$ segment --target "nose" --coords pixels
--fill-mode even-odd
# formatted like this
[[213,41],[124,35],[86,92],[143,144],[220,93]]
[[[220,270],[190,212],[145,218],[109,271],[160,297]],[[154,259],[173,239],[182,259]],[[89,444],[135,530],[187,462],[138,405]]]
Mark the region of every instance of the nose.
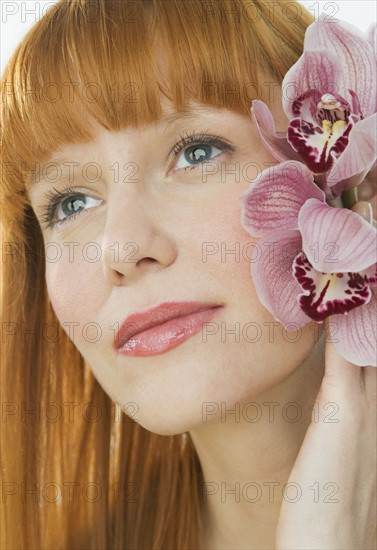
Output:
[[102,241],[102,259],[104,276],[108,283],[115,286],[129,285],[139,278],[145,276],[149,273],[155,273],[173,263],[177,255],[176,244],[172,234],[168,231],[166,221],[170,217],[146,200],[144,196],[134,193],[126,198],[114,196],[108,203],[105,226]]

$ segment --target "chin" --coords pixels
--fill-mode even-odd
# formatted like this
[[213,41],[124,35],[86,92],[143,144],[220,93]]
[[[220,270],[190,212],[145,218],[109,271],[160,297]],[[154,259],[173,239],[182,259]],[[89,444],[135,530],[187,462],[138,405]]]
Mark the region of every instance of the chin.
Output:
[[186,424],[181,422],[170,422],[167,418],[158,420],[154,419],[150,422],[149,419],[138,420],[140,421],[138,422],[143,428],[152,433],[163,436],[170,436],[179,435],[193,428],[190,424]]
[[197,425],[202,424],[201,411],[197,412],[192,410],[186,412],[178,407],[171,408],[162,406],[163,410],[155,411],[149,408],[148,412],[140,413],[134,418],[139,424],[141,426],[148,431],[158,435],[167,436],[179,435],[192,429]]

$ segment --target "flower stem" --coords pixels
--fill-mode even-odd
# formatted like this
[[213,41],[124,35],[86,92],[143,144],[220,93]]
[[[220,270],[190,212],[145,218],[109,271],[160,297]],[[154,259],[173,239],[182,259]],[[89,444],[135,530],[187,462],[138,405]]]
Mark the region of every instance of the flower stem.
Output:
[[342,200],[340,196],[337,197],[333,199],[327,199],[327,203],[331,206],[337,208],[343,208],[343,205]]
[[352,208],[358,201],[358,196],[357,187],[355,187],[344,191],[341,195],[342,201],[345,208],[352,209]]

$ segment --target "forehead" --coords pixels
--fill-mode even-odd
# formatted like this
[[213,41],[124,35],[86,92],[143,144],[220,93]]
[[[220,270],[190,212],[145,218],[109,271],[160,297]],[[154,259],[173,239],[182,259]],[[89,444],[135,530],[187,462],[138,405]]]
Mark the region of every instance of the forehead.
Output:
[[190,101],[187,109],[175,110],[171,102],[164,99],[161,100],[162,116],[154,123],[151,125],[164,129],[168,129],[178,121],[188,121],[207,116],[217,113],[220,109],[216,107],[197,103],[197,102]]
[[[84,157],[88,152],[92,153],[97,147],[101,147],[107,144],[108,140],[114,133],[95,123],[93,125],[95,137],[89,142],[81,143],[74,142],[62,144],[59,148],[49,155],[49,158],[42,163],[38,163],[35,172],[27,184],[28,191],[43,179],[43,175],[47,169],[51,169],[53,173],[59,167],[64,166],[77,156]],[[202,119],[209,119],[214,116],[218,117],[219,113],[227,111],[226,109],[220,108],[191,101],[186,109],[176,110],[171,102],[165,99],[161,101],[162,115],[157,121],[137,127],[131,127],[142,131],[146,131],[151,128],[162,133],[173,131],[175,127],[180,128],[184,125]],[[128,128],[124,128],[119,131],[121,135]]]

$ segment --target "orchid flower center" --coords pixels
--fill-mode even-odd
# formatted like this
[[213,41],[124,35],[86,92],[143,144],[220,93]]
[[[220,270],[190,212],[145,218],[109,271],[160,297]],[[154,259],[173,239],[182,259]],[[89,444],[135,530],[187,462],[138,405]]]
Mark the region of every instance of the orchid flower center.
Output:
[[[302,251],[295,259],[293,263],[293,274],[297,281],[301,286],[303,290],[303,294],[299,297],[299,303],[303,311],[314,320],[320,323],[331,315],[338,314],[345,314],[357,307],[366,303],[370,300],[371,292],[367,278],[359,273],[352,272],[325,273],[316,270]],[[373,282],[373,275],[369,277],[369,281]]]
[[324,94],[321,98],[320,102],[318,104],[318,108],[329,109],[329,110],[333,109],[337,109],[346,110],[346,107],[341,104],[333,95],[329,94]]
[[330,94],[323,94],[317,105],[317,117],[321,124],[325,139],[329,141],[329,145],[332,146],[342,135],[346,129],[350,112],[347,106],[343,104],[332,95]]
[[333,132],[336,131],[336,128],[345,127],[350,113],[348,106],[343,104],[332,95],[330,94],[324,94],[321,98],[317,105],[317,117],[322,123],[322,128],[329,131],[333,127]]

